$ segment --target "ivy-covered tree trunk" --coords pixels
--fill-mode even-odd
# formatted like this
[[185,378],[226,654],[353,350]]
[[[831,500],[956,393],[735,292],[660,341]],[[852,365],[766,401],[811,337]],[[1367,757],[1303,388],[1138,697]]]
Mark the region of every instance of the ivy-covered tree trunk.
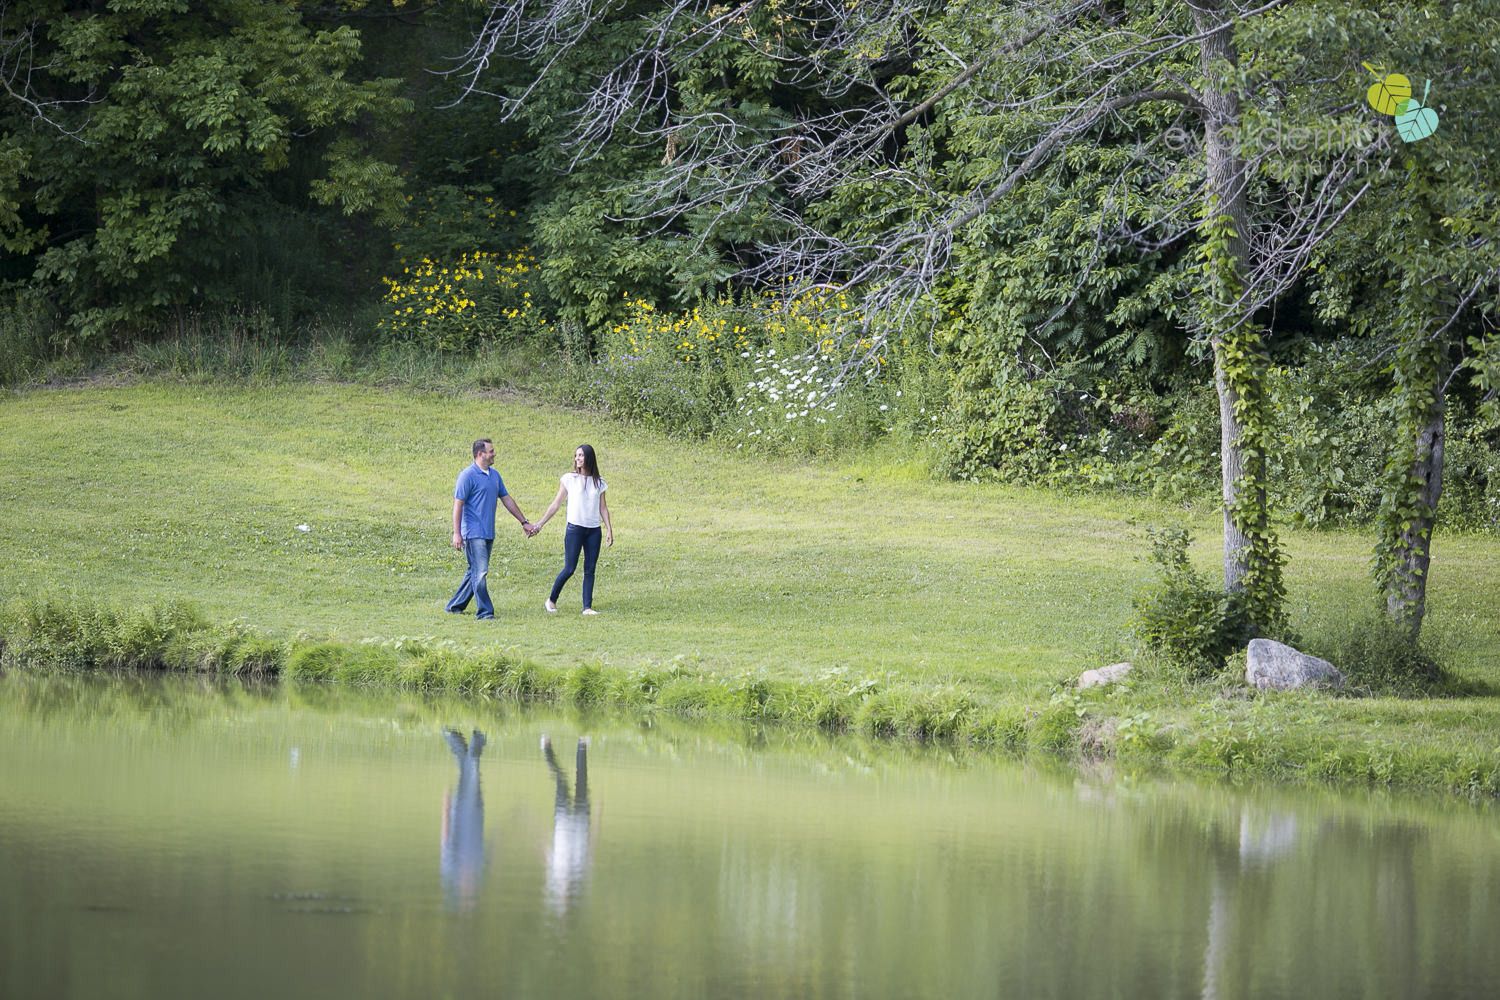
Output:
[[1418,640],[1424,616],[1432,539],[1442,490],[1446,427],[1446,396],[1444,387],[1452,369],[1447,344],[1424,337],[1405,354],[1406,370],[1417,377],[1401,387],[1403,399],[1398,424],[1402,438],[1388,466],[1388,481],[1380,515],[1381,535],[1376,547],[1376,573],[1389,616],[1409,632],[1413,642]]
[[1442,380],[1446,375],[1446,364],[1439,364],[1439,380],[1432,386],[1426,421],[1419,427],[1414,444],[1415,455],[1407,478],[1415,494],[1416,510],[1395,535],[1388,574],[1384,582],[1387,610],[1390,616],[1409,630],[1414,642],[1418,638],[1425,613],[1426,586],[1431,555],[1431,541],[1442,488],[1446,408]]
[[1430,247],[1441,245],[1444,211],[1437,199],[1433,178],[1439,173],[1413,155],[1403,182],[1401,207],[1412,247],[1389,263],[1395,276],[1389,287],[1389,321],[1398,339],[1392,369],[1395,385],[1395,443],[1386,465],[1372,569],[1389,617],[1408,632],[1413,643],[1418,642],[1425,613],[1432,541],[1442,489],[1446,431],[1446,387],[1453,374],[1453,338],[1447,333],[1463,305],[1463,291],[1451,280],[1456,268]]
[[1200,51],[1204,82],[1201,89],[1206,162],[1203,252],[1209,301],[1204,304],[1214,360],[1214,376],[1220,411],[1224,533],[1223,558],[1225,589],[1243,596],[1254,626],[1267,626],[1277,613],[1281,594],[1279,559],[1268,522],[1265,476],[1266,403],[1261,379],[1262,357],[1260,338],[1238,303],[1245,284],[1247,250],[1244,235],[1249,229],[1246,164],[1238,149],[1235,130],[1240,114],[1239,99],[1225,79],[1237,62],[1232,23],[1218,3],[1202,0],[1190,3],[1196,28],[1201,34]]
[[[1242,485],[1249,479],[1259,478],[1246,468],[1246,459],[1241,450],[1243,429],[1236,415],[1239,395],[1226,373],[1224,359],[1225,346],[1221,338],[1215,338],[1213,345],[1215,364],[1215,384],[1220,409],[1222,490],[1223,502],[1223,571],[1226,591],[1237,592],[1243,588],[1251,545],[1250,536],[1234,513],[1243,506],[1241,494]],[[1246,498],[1252,505],[1265,506],[1264,488],[1252,487],[1255,496]],[[1256,464],[1263,469],[1263,461]]]

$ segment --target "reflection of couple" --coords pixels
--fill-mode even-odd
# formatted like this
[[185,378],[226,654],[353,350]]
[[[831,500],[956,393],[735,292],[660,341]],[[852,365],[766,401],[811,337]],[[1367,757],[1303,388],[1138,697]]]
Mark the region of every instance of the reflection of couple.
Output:
[[455,486],[452,520],[452,546],[466,553],[467,573],[445,608],[452,613],[463,613],[471,598],[476,602],[478,620],[494,618],[494,610],[487,587],[487,576],[495,532],[495,510],[501,502],[520,524],[528,539],[536,534],[567,500],[567,526],[564,537],[564,567],[555,580],[544,608],[554,613],[563,585],[575,572],[580,554],[584,556],[583,615],[597,614],[592,605],[594,572],[602,540],[606,546],[613,543],[612,527],[604,494],[607,487],[599,472],[594,448],[584,443],[574,453],[573,471],[561,477],[559,491],[540,522],[534,524],[525,518],[513,497],[509,495],[498,472],[492,468],[496,451],[488,438],[473,442],[474,462],[459,474]]
[[461,909],[472,909],[476,899],[484,865],[484,816],[478,763],[486,740],[482,732],[474,730],[468,743],[458,731],[445,730],[444,737],[458,764],[459,776],[456,790],[451,789],[444,795],[441,840],[441,873],[443,885],[451,905]]
[[542,735],[541,746],[545,759],[554,776],[556,784],[553,839],[547,858],[546,899],[555,914],[562,915],[582,889],[591,865],[590,809],[587,779],[587,741],[580,737],[576,751],[576,780],[570,793],[567,777],[554,756],[550,737]]
[[[457,789],[450,789],[444,794],[440,857],[441,879],[451,908],[473,910],[485,867],[484,808],[480,785],[479,762],[487,738],[476,729],[467,741],[457,730],[444,730],[444,738],[459,766]],[[545,898],[552,912],[561,916],[581,891],[591,865],[591,838],[587,770],[587,740],[580,738],[576,750],[575,779],[570,790],[568,777],[555,758],[549,735],[542,735],[541,748],[556,785],[553,839],[547,858]]]

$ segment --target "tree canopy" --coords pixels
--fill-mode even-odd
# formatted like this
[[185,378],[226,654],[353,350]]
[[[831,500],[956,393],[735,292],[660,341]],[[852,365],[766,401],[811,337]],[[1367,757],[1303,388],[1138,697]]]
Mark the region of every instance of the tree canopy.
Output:
[[401,184],[394,165],[371,152],[369,137],[409,109],[396,78],[359,78],[360,34],[350,27],[314,28],[300,4],[254,0],[120,0],[109,4],[38,0],[6,0],[0,7],[0,71],[7,99],[0,103],[0,238],[10,256],[4,277],[44,290],[68,316],[70,337],[93,343],[165,306],[214,300],[238,269],[252,268],[254,231],[303,211],[306,200],[347,213],[396,214]]

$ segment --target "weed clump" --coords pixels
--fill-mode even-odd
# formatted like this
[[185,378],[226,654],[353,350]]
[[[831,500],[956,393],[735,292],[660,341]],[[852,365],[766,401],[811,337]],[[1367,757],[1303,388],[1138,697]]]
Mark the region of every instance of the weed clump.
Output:
[[288,677],[305,680],[336,680],[352,683],[368,683],[393,676],[398,660],[397,653],[391,649],[371,644],[351,644],[330,641],[304,644],[295,649],[289,658],[286,672]]
[[1194,680],[1205,679],[1221,671],[1228,656],[1252,637],[1252,625],[1241,601],[1193,568],[1186,553],[1192,537],[1186,529],[1153,529],[1148,529],[1152,560],[1162,575],[1157,584],[1145,590],[1135,599],[1136,616],[1133,627],[1134,635],[1169,666]]
[[1345,620],[1316,641],[1319,656],[1335,664],[1346,675],[1346,689],[1357,693],[1411,697],[1461,694],[1461,683],[1420,642],[1414,641],[1409,631],[1400,624],[1379,613],[1372,613],[1364,617]]

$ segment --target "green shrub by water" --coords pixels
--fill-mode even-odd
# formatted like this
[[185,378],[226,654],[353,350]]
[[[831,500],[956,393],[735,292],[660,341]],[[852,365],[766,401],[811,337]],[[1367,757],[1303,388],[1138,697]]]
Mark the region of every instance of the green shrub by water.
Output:
[[1160,579],[1136,598],[1133,629],[1137,638],[1172,668],[1193,679],[1208,678],[1222,669],[1228,656],[1247,642],[1251,635],[1248,618],[1233,595],[1193,567],[1188,558],[1189,531],[1178,529],[1150,529],[1151,559],[1160,573]]

